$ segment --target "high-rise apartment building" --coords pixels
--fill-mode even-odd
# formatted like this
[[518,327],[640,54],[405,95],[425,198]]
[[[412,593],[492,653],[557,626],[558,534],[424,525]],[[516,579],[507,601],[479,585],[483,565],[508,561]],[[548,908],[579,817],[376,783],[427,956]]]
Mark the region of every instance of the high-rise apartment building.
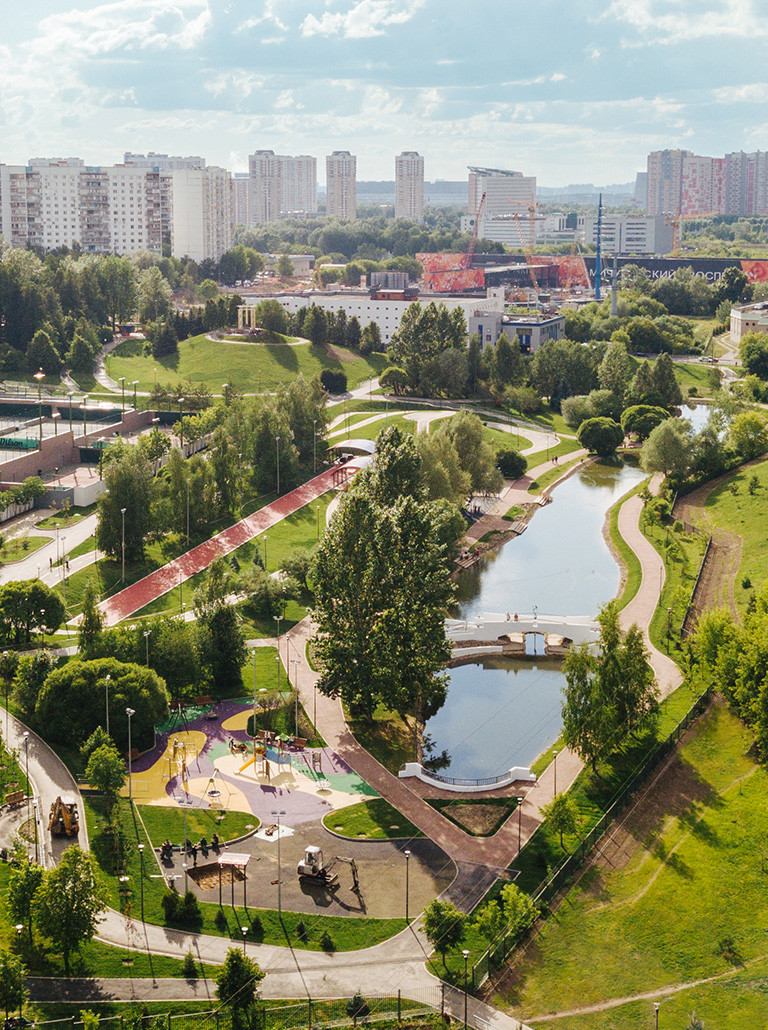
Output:
[[147,155],[124,152],[124,164],[128,166],[143,167],[153,167],[161,171],[204,169],[207,164],[202,157],[197,156],[181,157],[155,153],[150,151]]
[[326,215],[345,219],[356,219],[356,156],[352,155],[347,151],[335,151],[326,157]]
[[688,150],[662,150],[653,152],[647,158],[647,215],[668,214],[676,215],[680,212],[682,200],[683,159],[694,155]]
[[423,220],[424,206],[424,158],[416,152],[403,152],[395,159],[395,217],[418,221]]
[[275,154],[270,150],[255,151],[249,158],[249,173],[251,185],[251,224],[261,224],[275,221],[284,216],[302,217],[317,214],[317,175],[316,158],[305,155],[293,157]]
[[242,225],[247,226],[252,224],[251,211],[251,186],[249,173],[238,172],[233,174],[233,217],[234,225]]
[[176,169],[166,174],[170,181],[172,210],[171,223],[172,254],[180,257],[187,256],[198,262],[208,259],[216,261],[233,246],[233,195],[232,178],[230,172],[222,168],[211,166],[201,169]]

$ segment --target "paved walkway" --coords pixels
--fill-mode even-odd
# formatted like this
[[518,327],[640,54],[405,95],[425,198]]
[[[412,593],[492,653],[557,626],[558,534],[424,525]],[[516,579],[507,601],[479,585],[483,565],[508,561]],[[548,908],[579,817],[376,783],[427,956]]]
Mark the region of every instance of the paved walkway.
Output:
[[334,488],[335,469],[329,469],[301,486],[278,498],[273,502],[208,540],[101,603],[100,607],[104,614],[106,626],[113,626],[208,567],[215,558],[229,553]]

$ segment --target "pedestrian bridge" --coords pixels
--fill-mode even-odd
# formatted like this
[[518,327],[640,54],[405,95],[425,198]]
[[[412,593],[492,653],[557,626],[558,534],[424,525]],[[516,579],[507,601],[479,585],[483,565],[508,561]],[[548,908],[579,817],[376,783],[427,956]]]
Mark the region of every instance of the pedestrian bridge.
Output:
[[[542,635],[546,643],[558,647],[584,643],[595,644],[599,642],[600,626],[596,620],[587,616],[564,616],[534,613],[509,612],[500,614],[487,613],[469,620],[448,619],[445,624],[447,640],[459,647],[454,647],[454,656],[469,656],[474,653],[489,653],[490,649],[501,651],[509,644],[524,642],[528,635]],[[477,643],[477,648],[471,646],[473,641]]]

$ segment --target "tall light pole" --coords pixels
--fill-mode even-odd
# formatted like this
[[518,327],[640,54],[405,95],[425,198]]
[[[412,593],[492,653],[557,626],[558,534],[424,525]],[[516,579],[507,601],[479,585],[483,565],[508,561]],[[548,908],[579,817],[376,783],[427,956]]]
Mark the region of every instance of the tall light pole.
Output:
[[469,952],[466,948],[462,952],[464,959],[464,1030],[467,1030],[467,1001],[468,979],[468,975],[467,968]]
[[285,810],[274,810],[270,813],[276,818],[277,822],[278,866],[278,877],[277,881],[278,893],[278,914],[280,919],[282,919],[281,910],[281,845],[280,822],[280,818],[285,815]]
[[141,915],[142,923],[144,920],[144,889],[143,884],[144,874],[143,857],[145,845],[143,843],[139,843],[138,848],[140,859],[140,878],[141,900]]
[[126,377],[122,376],[124,377],[120,377],[118,381],[121,383],[122,394],[121,411],[121,419],[124,413],[125,405],[125,387]]
[[295,736],[299,737],[299,705],[298,682],[298,671],[297,666],[300,664],[298,659],[291,659],[290,663],[293,667],[295,703]]
[[143,634],[145,641],[146,655],[146,659],[145,663],[148,668],[149,662],[149,638],[151,634],[151,630],[144,630]]
[[179,416],[180,438],[180,445],[182,456],[182,458],[184,454],[183,427],[183,419],[182,406],[185,400],[184,396],[178,398],[179,408]]
[[410,850],[406,849],[404,853],[406,860],[405,896],[405,919],[407,924],[409,924],[409,862],[411,854]]
[[40,447],[42,444],[42,396],[41,392],[42,388],[42,381],[45,377],[45,373],[40,367],[36,373],[34,373],[34,377],[37,381],[38,385],[39,419],[39,435]]
[[72,403],[74,394],[71,390],[69,393],[69,429],[70,433],[73,433],[73,421],[72,417],[73,413],[72,408]]
[[122,555],[121,582],[124,582],[125,578],[125,515],[127,508],[121,508],[122,528],[121,555]]
[[517,796],[516,800],[518,808],[518,854],[520,853],[522,845],[522,808],[524,800],[524,796]]
[[107,736],[110,736],[109,721],[109,684],[111,677],[108,673],[105,678],[105,723]]
[[128,718],[128,769],[129,791],[129,803],[132,799],[132,754],[131,731],[131,719],[135,712],[136,711],[129,707],[126,710],[126,714]]
[[316,474],[316,450],[317,432],[316,428],[317,424],[317,419],[313,419],[313,474]]
[[257,648],[253,648],[252,652],[253,662],[253,713],[252,736],[254,739],[254,757],[255,755],[256,722],[256,705],[257,683],[257,671],[256,666],[257,652]]
[[279,497],[280,491],[280,450],[279,446],[280,440],[280,436],[276,436],[276,492]]
[[554,789],[554,796],[557,797],[557,768],[556,763],[558,754],[558,750],[554,750],[553,755],[553,767]]
[[660,1003],[654,1001],[655,1025],[655,1030],[658,1030],[659,1024],[659,1013]]
[[267,537],[266,532],[262,537],[264,545],[264,568],[266,573],[268,570],[268,562],[267,541]]
[[190,545],[190,485],[188,477],[186,483],[186,540],[188,549]]
[[26,795],[27,823],[29,820],[29,806],[31,791],[30,792],[29,771],[28,751],[29,737],[29,732],[25,731],[23,735],[25,747],[25,759],[26,769],[25,773],[27,790],[26,791]]
[[276,615],[272,618],[277,622],[277,673],[278,681],[277,688],[279,693],[280,683],[280,624],[282,619],[282,615]]
[[133,404],[134,410],[137,410],[137,391],[138,381],[132,381],[133,391]]
[[246,953],[246,939],[248,932],[248,927],[242,925],[241,930],[243,937],[243,955],[247,954]]

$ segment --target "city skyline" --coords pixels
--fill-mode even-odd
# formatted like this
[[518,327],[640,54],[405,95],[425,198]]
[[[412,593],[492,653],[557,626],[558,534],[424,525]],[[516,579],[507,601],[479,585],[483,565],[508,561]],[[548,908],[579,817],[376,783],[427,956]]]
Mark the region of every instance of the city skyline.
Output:
[[546,187],[575,182],[626,182],[634,178],[651,150],[680,147],[701,154],[764,149],[766,84],[760,74],[768,31],[753,0],[681,0],[672,7],[658,0],[583,0],[577,5],[547,0],[528,6],[493,0],[447,9],[431,0],[76,0],[43,0],[8,19],[0,49],[0,160],[18,165],[38,157],[86,155],[97,164],[119,163],[125,150],[204,155],[207,163],[245,172],[249,154],[262,149],[320,157],[341,149],[358,156],[358,180],[393,179],[395,154],[412,150],[424,155],[426,180],[465,178],[468,163],[522,170]]

